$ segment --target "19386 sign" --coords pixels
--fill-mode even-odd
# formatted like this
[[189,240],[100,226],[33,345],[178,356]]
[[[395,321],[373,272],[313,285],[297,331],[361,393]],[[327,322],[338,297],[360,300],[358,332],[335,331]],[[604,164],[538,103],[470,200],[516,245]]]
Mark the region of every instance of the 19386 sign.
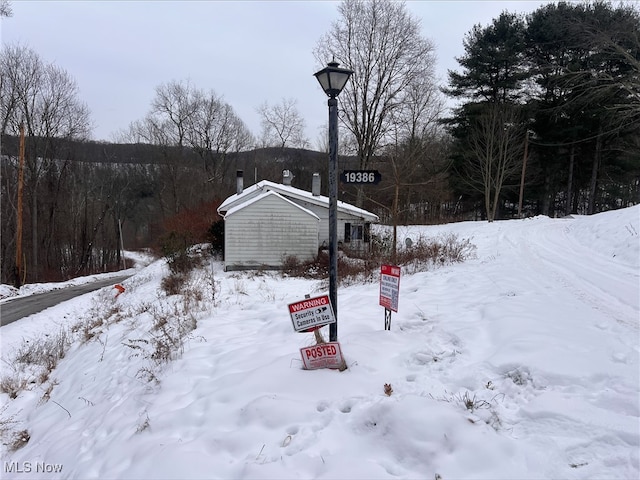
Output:
[[346,170],[342,172],[340,180],[344,183],[353,184],[370,184],[377,185],[381,180],[381,174],[376,170]]

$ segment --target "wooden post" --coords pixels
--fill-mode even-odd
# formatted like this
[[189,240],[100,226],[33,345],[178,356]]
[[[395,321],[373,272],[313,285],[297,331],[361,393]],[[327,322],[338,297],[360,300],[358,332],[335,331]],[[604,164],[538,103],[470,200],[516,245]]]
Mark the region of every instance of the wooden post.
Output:
[[122,266],[123,269],[126,269],[126,260],[124,256],[124,248],[122,232],[120,217],[119,219],[118,217],[119,241],[120,239],[120,254]]
[[528,152],[528,148],[529,130],[527,129],[525,138],[524,147],[524,153],[522,170],[521,177],[520,189],[519,193],[518,214],[518,218],[522,218],[523,195],[524,189],[525,175],[526,167]]
[[18,184],[17,199],[17,217],[16,240],[16,272],[15,285],[18,289],[22,284],[22,241],[23,219],[23,195],[24,173],[25,140],[24,135],[24,124],[20,123],[19,157]]

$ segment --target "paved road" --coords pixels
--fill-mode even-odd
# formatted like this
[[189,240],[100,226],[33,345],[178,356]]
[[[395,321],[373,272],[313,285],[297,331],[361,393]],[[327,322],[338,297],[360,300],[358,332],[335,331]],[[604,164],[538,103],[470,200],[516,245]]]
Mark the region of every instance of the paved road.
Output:
[[0,304],[0,325],[3,326],[19,319],[39,312],[80,295],[111,285],[121,282],[131,275],[113,277],[108,279],[61,289],[45,293],[32,295],[25,297],[17,297]]

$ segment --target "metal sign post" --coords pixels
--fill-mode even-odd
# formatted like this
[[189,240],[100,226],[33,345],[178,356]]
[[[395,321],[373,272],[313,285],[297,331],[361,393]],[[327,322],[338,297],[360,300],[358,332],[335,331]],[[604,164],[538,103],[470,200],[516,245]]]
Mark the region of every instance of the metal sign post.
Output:
[[392,311],[386,308],[385,308],[385,330],[391,330],[391,317]]

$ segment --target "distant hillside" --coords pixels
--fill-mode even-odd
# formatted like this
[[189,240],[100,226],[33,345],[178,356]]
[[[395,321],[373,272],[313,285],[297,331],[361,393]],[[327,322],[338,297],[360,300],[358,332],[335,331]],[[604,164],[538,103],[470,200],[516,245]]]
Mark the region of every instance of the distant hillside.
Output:
[[[310,190],[312,174],[317,171],[325,176],[328,169],[328,153],[295,148],[269,147],[217,155],[218,158],[224,157],[225,168],[224,185],[235,189],[235,170],[244,170],[245,185],[249,185],[261,180],[281,181],[283,170],[290,170],[294,176],[293,185]],[[73,161],[101,164],[126,164],[161,165],[178,160],[185,166],[197,168],[203,160],[192,148],[170,147],[146,144],[122,144],[92,141],[81,141],[61,139],[46,139],[50,144],[50,151],[56,152],[56,158]],[[0,145],[1,154],[14,157],[18,155],[19,141],[18,137],[3,134]],[[356,161],[352,158],[346,159],[340,158],[341,168],[351,168]],[[26,150],[32,142],[45,143],[45,138],[27,138]]]

